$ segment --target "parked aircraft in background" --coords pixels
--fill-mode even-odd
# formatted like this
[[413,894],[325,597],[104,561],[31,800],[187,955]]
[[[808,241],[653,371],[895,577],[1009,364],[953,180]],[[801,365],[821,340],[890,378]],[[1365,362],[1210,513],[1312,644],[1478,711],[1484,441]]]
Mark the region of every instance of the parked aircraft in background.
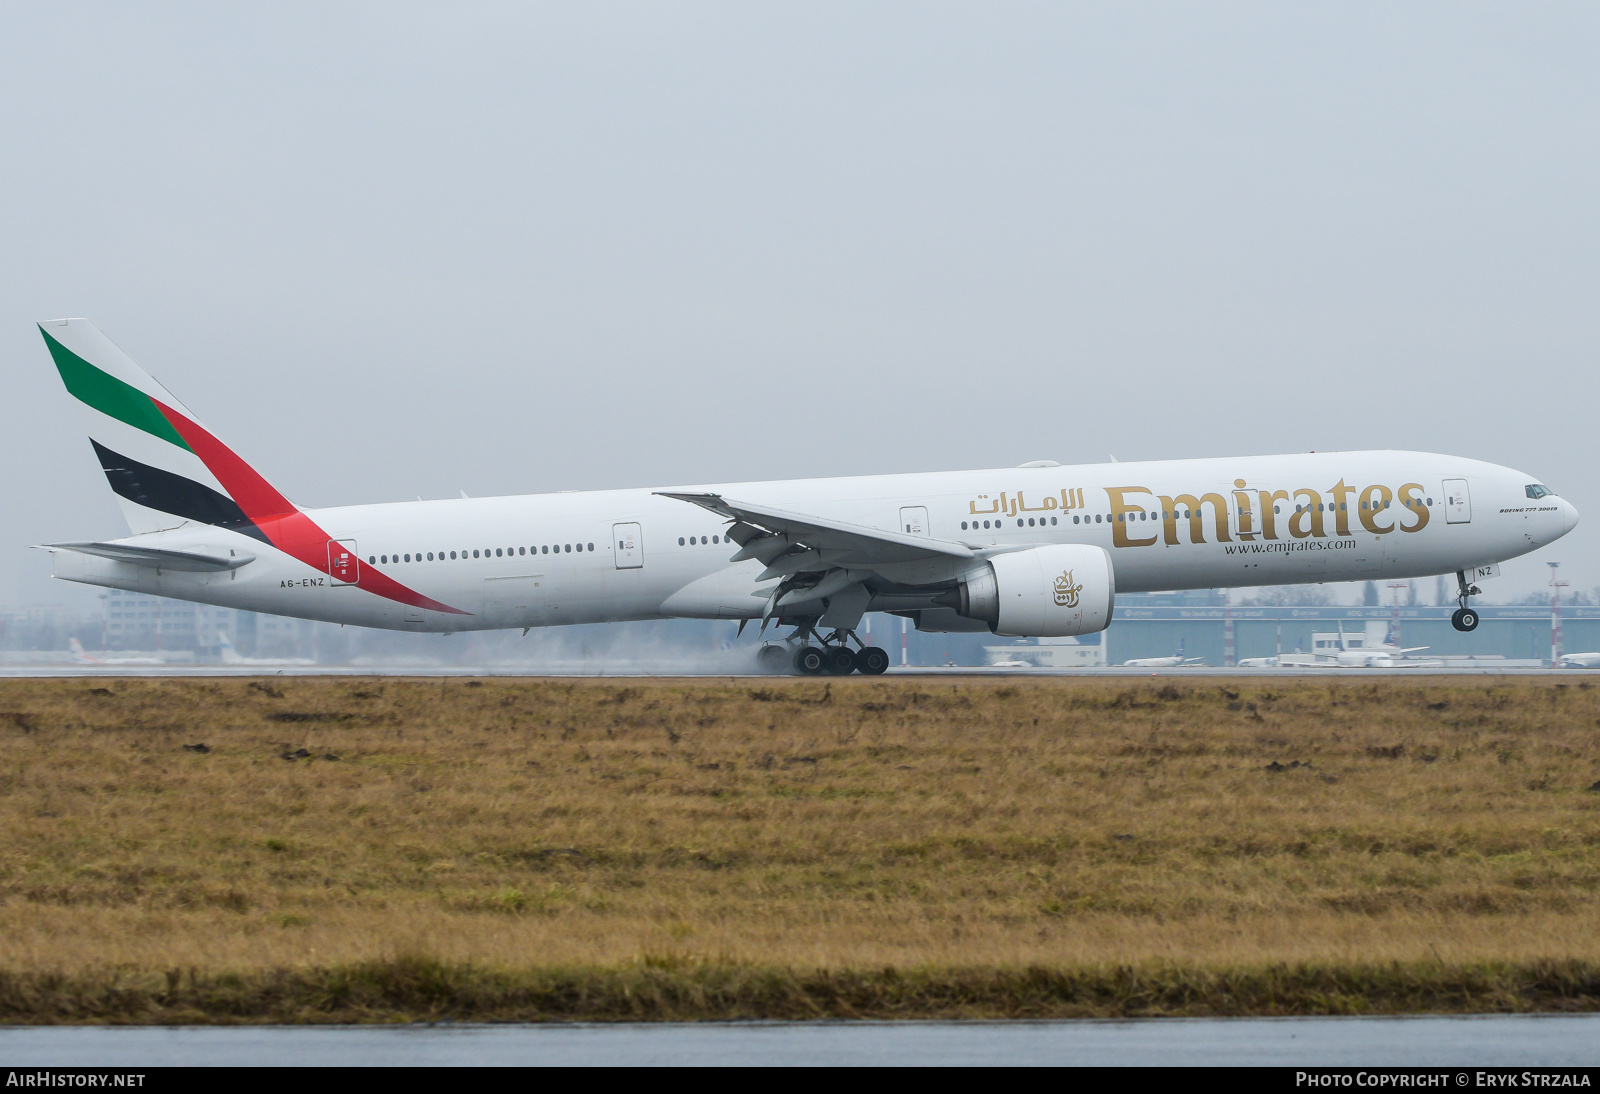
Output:
[[1557,662],[1557,667],[1570,668],[1600,668],[1600,652],[1585,652],[1581,653],[1567,654],[1560,657]]
[[221,661],[224,665],[235,666],[306,666],[315,664],[315,660],[304,658],[273,658],[247,657],[239,655],[226,632],[219,634],[219,645]]
[[762,664],[809,673],[883,672],[890,657],[854,634],[864,611],[885,611],[913,619],[920,630],[1056,637],[1095,633],[1111,623],[1116,592],[1271,585],[1457,574],[1457,629],[1476,628],[1468,575],[1477,566],[1525,554],[1560,538],[1578,522],[1576,509],[1523,472],[1461,457],[1408,451],[1339,452],[1072,466],[1039,460],[1016,468],[355,505],[312,510],[296,507],[86,319],[62,319],[40,324],[54,366],[86,414],[93,449],[132,529],[130,537],[46,545],[59,578],[266,613],[397,630],[444,632],[676,617],[723,619],[793,627],[783,645],[764,647]]
[[102,652],[96,655],[92,655],[85,651],[77,637],[70,637],[69,647],[75,663],[84,665],[103,666],[162,665],[169,664],[164,658],[157,656],[132,656],[113,654]]
[[1175,655],[1168,657],[1134,658],[1123,662],[1124,667],[1146,668],[1179,667],[1192,664],[1196,665],[1203,664],[1203,658],[1197,657],[1184,658],[1183,649],[1183,638],[1180,637]]
[[1342,667],[1421,667],[1421,662],[1401,660],[1408,654],[1425,650],[1430,647],[1424,646],[1400,648],[1388,642],[1372,646],[1349,647],[1341,622],[1338,626],[1340,648],[1336,655],[1336,663]]

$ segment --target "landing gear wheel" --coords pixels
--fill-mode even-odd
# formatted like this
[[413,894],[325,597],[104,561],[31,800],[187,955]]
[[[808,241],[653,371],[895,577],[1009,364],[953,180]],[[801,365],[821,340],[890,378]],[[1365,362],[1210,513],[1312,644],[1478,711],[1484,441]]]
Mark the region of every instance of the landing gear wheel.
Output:
[[865,675],[878,675],[885,672],[889,664],[889,656],[886,650],[878,647],[865,647],[855,655],[857,671]]
[[778,645],[766,645],[759,651],[757,660],[760,670],[766,673],[775,675],[787,672],[790,667],[790,655],[785,647]]
[[795,669],[803,675],[818,675],[824,672],[828,666],[827,656],[824,650],[813,646],[804,646],[795,654],[793,664]]
[[826,672],[831,675],[842,676],[852,674],[857,668],[857,659],[855,653],[845,646],[829,646],[826,651]]
[[1470,632],[1476,629],[1479,623],[1479,615],[1472,609],[1465,606],[1456,610],[1451,617],[1452,624],[1455,629],[1462,632]]

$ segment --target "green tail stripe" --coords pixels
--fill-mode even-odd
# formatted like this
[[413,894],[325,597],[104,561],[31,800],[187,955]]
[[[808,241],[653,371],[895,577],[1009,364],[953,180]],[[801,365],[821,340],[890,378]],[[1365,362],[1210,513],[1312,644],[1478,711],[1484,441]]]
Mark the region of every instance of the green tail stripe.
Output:
[[193,451],[148,395],[94,366],[62,345],[41,328],[47,345],[66,387],[72,395],[91,407],[107,415],[187,450]]

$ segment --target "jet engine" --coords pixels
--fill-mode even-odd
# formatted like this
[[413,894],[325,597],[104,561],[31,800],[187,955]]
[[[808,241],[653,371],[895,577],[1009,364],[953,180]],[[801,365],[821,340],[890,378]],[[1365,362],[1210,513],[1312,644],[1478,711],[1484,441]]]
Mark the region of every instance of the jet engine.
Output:
[[996,635],[1024,637],[1062,637],[1097,632],[1106,628],[1112,620],[1115,584],[1111,557],[1103,548],[1085,544],[1048,545],[999,555],[961,577],[958,588],[940,597],[937,603],[968,619],[985,622]]

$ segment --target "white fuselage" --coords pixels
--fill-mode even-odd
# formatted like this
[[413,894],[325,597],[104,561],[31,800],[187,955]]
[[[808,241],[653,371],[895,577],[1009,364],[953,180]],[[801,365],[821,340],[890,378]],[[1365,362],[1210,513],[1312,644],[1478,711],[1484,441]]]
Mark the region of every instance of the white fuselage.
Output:
[[[965,544],[982,557],[1037,545],[1087,543],[1110,552],[1117,592],[1399,578],[1449,573],[1525,554],[1565,534],[1578,520],[1574,507],[1554,495],[1533,499],[1526,488],[1538,480],[1512,469],[1448,455],[1381,451],[984,470],[677,487],[869,527]],[[239,550],[255,560],[228,572],[180,572],[58,553],[58,577],[249,610],[348,624],[419,631],[451,631],[677,617],[759,619],[765,603],[762,561],[729,562],[738,547],[724,539],[728,523],[701,507],[638,489],[349,506],[305,511],[331,538],[351,547],[360,562],[463,614],[410,607],[322,572],[250,537],[215,527],[189,524],[129,540],[174,549]],[[902,610],[926,604],[927,591],[947,587],[974,564],[972,559],[936,558],[882,567],[870,610]],[[615,536],[633,533],[625,553]]]

